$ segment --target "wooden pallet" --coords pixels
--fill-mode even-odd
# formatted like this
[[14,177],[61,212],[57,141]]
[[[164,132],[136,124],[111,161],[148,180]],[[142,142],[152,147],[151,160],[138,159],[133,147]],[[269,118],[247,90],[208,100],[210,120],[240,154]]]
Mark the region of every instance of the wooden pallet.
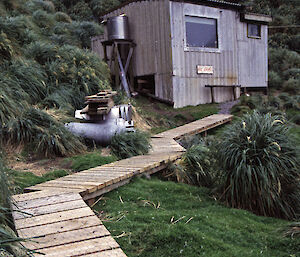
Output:
[[[148,156],[137,156],[87,170],[33,186],[25,189],[28,193],[14,196],[13,215],[18,235],[26,238],[37,237],[32,241],[25,242],[25,246],[38,251],[46,256],[66,257],[71,256],[111,256],[118,257],[126,256],[98,218],[83,200],[88,201],[123,185],[129,182],[134,177],[141,174],[151,174],[159,171],[167,167],[168,163],[176,160],[181,157],[185,150],[174,140],[183,136],[196,134],[233,120],[231,115],[211,115],[211,116],[156,135],[151,140],[152,148]],[[42,256],[40,253],[33,256]]]
[[87,96],[85,98],[87,106],[81,111],[81,115],[86,113],[90,115],[100,115],[107,114],[111,109],[114,105],[112,98],[117,93],[114,91],[106,90],[102,90],[104,91],[101,91],[95,95]]

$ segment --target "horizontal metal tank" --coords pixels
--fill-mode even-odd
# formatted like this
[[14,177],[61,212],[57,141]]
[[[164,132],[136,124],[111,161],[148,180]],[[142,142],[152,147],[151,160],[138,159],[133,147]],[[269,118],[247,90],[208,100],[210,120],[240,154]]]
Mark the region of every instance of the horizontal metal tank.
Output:
[[120,39],[122,40],[126,40],[130,39],[129,34],[129,28],[128,17],[125,15],[121,15],[119,16],[111,17],[107,19],[107,32],[108,40],[116,40]]
[[78,136],[88,139],[92,140],[102,145],[108,145],[111,141],[112,137],[116,134],[124,132],[134,132],[134,127],[132,119],[132,109],[130,105],[119,105],[121,106],[116,106],[111,109],[107,116],[105,116],[103,120],[92,120],[88,117],[85,116],[80,119],[86,119],[91,122],[81,123],[73,122],[65,124],[65,127],[72,133]]

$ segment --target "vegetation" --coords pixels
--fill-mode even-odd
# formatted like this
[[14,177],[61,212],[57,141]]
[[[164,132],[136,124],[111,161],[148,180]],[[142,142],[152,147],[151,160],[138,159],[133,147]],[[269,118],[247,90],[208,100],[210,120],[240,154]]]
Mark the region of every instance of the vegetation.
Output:
[[216,157],[216,153],[211,145],[207,146],[211,143],[207,140],[195,140],[188,142],[186,138],[183,145],[187,146],[187,151],[183,155],[181,159],[174,164],[171,164],[164,176],[170,180],[185,183],[192,185],[208,187],[212,187],[214,184],[217,176]]
[[136,110],[141,117],[151,126],[151,133],[156,134],[169,129],[200,119],[218,112],[217,104],[207,104],[195,106],[189,106],[181,108],[175,109],[171,106],[166,104],[157,102],[145,97],[140,96],[136,98],[133,104],[136,108]]
[[122,159],[128,158],[134,156],[146,154],[148,153],[151,147],[150,144],[150,135],[144,132],[137,130],[138,131],[127,133],[129,132],[125,132],[118,134],[116,134],[112,139],[110,146],[111,151],[117,158]]
[[95,151],[90,153],[74,156],[66,160],[67,161],[71,161],[71,167],[72,171],[76,172],[99,166],[113,162],[117,160],[115,156],[105,156],[101,155],[101,152],[97,151]]
[[299,172],[299,158],[297,149],[294,143],[289,139],[287,127],[280,118],[269,114],[263,115],[255,112],[251,115],[246,115],[239,121],[229,126],[225,132],[219,145],[218,157],[221,166],[223,170],[222,175],[222,197],[230,207],[241,208],[250,210],[257,214],[289,219],[293,219],[298,217],[300,213],[300,207],[299,203],[300,195]]
[[4,164],[2,157],[0,159],[0,253],[4,256],[29,256],[27,255],[30,251],[28,249],[24,248],[20,242],[25,240],[21,238],[18,238],[13,229],[14,227],[11,217],[11,186],[9,182],[10,180],[8,175],[8,171]]
[[179,256],[223,256],[272,256],[276,257],[285,256],[298,256],[300,252],[300,238],[283,237],[278,228],[287,226],[289,222],[279,219],[257,216],[247,211],[234,209],[225,207],[209,195],[207,189],[171,182],[164,182],[157,179],[136,179],[135,181],[105,195],[95,208],[104,224],[110,231],[127,255],[131,257],[138,256],[170,256],[174,257]]
[[30,172],[26,172],[13,170],[10,170],[9,173],[13,182],[14,183],[16,192],[22,193],[24,188],[48,181],[53,180],[57,178],[65,176],[69,174],[67,171],[63,170],[56,170],[46,173],[41,176],[38,176]]
[[102,33],[101,25],[88,21],[74,21],[65,13],[60,10],[50,1],[42,1],[36,0],[22,1],[14,0],[12,1],[4,1],[0,6],[2,10],[0,18],[1,31],[0,36],[0,63],[1,71],[0,88],[1,92],[0,103],[0,130],[2,143],[28,147],[38,155],[51,156],[66,156],[83,151],[84,147],[78,138],[73,136],[64,128],[63,124],[51,115],[55,112],[73,114],[74,110],[81,107],[85,95],[95,93],[99,90],[109,88],[109,71],[107,67],[96,55],[84,49],[90,45],[90,37]]

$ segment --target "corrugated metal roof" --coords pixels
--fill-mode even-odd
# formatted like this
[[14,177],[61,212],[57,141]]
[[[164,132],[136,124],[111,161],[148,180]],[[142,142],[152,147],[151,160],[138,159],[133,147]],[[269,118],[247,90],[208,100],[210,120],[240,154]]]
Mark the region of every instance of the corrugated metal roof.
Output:
[[[171,0],[169,1],[180,2],[184,2],[201,5],[224,8],[229,9],[236,9],[240,11],[244,10],[244,6],[240,4],[237,3],[220,0]],[[126,2],[101,14],[100,13],[100,17],[101,17],[116,10],[125,6],[133,2],[149,1],[151,0],[130,0]],[[161,0],[157,0],[159,1]]]

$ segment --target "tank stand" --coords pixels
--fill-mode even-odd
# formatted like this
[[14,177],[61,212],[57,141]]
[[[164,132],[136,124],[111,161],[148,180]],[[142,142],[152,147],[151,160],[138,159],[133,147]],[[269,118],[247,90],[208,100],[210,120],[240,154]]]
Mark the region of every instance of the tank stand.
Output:
[[[112,73],[115,77],[115,84],[121,88],[123,87],[126,93],[127,97],[131,97],[131,92],[133,91],[134,81],[133,76],[132,69],[130,69],[133,52],[136,45],[132,40],[114,40],[110,41],[101,41],[103,47],[104,53],[104,61],[107,62]],[[110,53],[108,56],[108,48],[110,48]],[[128,77],[130,78],[128,84]]]

